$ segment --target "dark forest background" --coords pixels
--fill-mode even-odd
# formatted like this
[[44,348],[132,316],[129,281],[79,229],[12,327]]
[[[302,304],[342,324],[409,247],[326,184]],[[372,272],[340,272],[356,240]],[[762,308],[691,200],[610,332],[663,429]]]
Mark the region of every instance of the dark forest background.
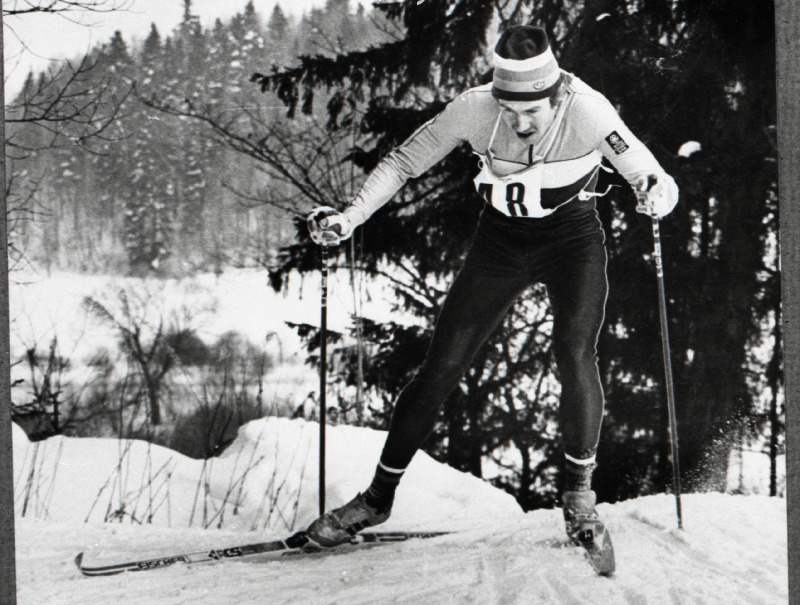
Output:
[[[783,451],[783,422],[773,3],[738,0],[505,0],[441,0],[378,2],[369,9],[334,0],[294,21],[279,9],[260,16],[251,3],[234,19],[203,28],[186,0],[184,21],[174,32],[153,31],[137,44],[118,35],[64,69],[31,76],[8,108],[10,239],[15,262],[55,270],[126,274],[163,278],[243,266],[262,267],[277,290],[293,275],[319,271],[319,249],[309,241],[302,217],[317,204],[344,207],[378,160],[462,90],[491,80],[490,51],[500,32],[510,24],[532,22],[547,27],[560,65],[606,95],[681,187],[681,203],[661,224],[683,485],[687,490],[726,489],[731,452],[744,447],[760,449],[772,459],[771,493],[777,494],[776,459]],[[395,286],[397,311],[417,317],[415,325],[386,318],[355,318],[351,334],[332,334],[330,384],[341,421],[386,428],[394,398],[422,359],[439,306],[470,239],[481,205],[470,183],[475,165],[464,147],[405,188],[337,250],[336,268],[362,277],[389,280]],[[528,509],[555,503],[561,455],[556,415],[559,387],[549,343],[550,318],[542,289],[533,288],[514,308],[474,361],[459,387],[449,398],[425,451],[457,468],[481,476],[489,459],[503,471],[495,481]],[[599,348],[607,405],[594,488],[603,501],[669,491],[672,477],[650,221],[635,212],[631,190],[614,174],[607,177],[616,187],[597,203],[608,236],[610,297]],[[296,326],[308,347],[310,364],[318,363],[318,328]],[[56,106],[68,120],[42,120]],[[700,143],[697,152],[678,153],[686,142]]]

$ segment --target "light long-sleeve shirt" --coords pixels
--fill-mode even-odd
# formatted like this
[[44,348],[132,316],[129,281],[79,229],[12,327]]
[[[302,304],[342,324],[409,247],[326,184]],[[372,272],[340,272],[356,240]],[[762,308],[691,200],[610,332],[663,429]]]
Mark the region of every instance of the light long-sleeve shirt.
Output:
[[500,106],[492,94],[490,84],[469,89],[455,98],[436,116],[421,126],[403,143],[382,159],[365,181],[353,202],[344,212],[353,227],[359,225],[393,197],[408,179],[420,176],[463,142],[469,143],[475,153],[484,158],[490,143],[494,157],[526,167],[536,152],[544,154],[540,195],[542,207],[552,209],[575,200],[585,200],[594,193],[597,171],[604,156],[632,186],[640,177],[649,174],[664,175],[670,183],[669,194],[677,200],[677,188],[645,145],[626,126],[612,105],[605,97],[571,74],[565,72],[563,114],[556,118],[542,137],[541,142],[547,149],[540,149],[521,139],[505,121],[499,118]]

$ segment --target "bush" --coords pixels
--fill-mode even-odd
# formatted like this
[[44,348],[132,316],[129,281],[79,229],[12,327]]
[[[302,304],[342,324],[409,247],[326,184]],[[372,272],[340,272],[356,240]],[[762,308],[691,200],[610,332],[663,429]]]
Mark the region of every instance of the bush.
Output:
[[185,366],[201,366],[208,363],[210,356],[209,349],[206,345],[197,335],[193,329],[180,329],[175,331],[168,331],[164,337],[165,343],[171,350],[172,354]]
[[175,421],[171,433],[158,439],[164,441],[163,445],[192,458],[201,459],[219,456],[237,437],[239,427],[264,415],[260,405],[254,400],[236,401],[226,401],[221,399],[212,405],[205,403],[192,412],[179,416]]
[[[252,420],[265,416],[268,412],[262,401],[262,380],[264,375],[273,365],[273,361],[265,352],[254,345],[244,336],[233,330],[220,336],[215,344],[205,348],[205,372],[201,386],[202,398],[195,409],[176,418],[172,429],[153,437],[157,442],[190,457],[201,459],[219,455],[236,437],[239,427]],[[191,337],[185,336],[181,346],[200,340],[192,332]]]

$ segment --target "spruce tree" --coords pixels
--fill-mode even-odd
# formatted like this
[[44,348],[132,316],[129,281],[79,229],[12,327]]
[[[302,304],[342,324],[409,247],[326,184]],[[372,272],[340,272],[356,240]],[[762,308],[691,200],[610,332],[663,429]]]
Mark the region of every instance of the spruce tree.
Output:
[[[775,186],[772,4],[649,2],[632,8],[607,2],[519,2],[512,14],[499,14],[501,26],[531,20],[548,28],[561,65],[607,95],[682,187],[682,203],[662,224],[683,469],[688,488],[724,488],[730,443],[725,438],[733,423],[752,414],[753,395],[744,374],[752,358],[748,350],[759,330],[752,314],[763,289],[764,258]],[[384,154],[442,108],[442,104],[470,85],[487,80],[484,42],[494,10],[485,3],[462,0],[417,2],[409,1],[381,5],[389,17],[403,24],[405,37],[373,48],[329,57],[306,55],[296,69],[254,76],[264,90],[272,90],[286,103],[288,116],[312,112],[317,96],[327,97],[332,126],[348,115],[348,100],[368,103],[361,125],[371,144],[355,148],[349,159],[368,172]],[[669,452],[649,220],[633,212],[634,201],[626,184],[598,202],[608,235],[610,296],[600,353],[608,403],[597,481],[603,500],[663,490],[670,485]],[[354,235],[361,246],[360,266],[377,274],[382,262],[414,275],[413,284],[398,288],[399,306],[420,316],[420,328],[402,329],[390,322],[371,329],[377,352],[366,378],[387,393],[387,404],[421,358],[442,292],[432,285],[447,281],[462,257],[479,205],[471,191],[468,154],[462,148],[406,187]],[[495,394],[484,392],[469,415],[452,397],[444,407],[448,447],[463,440],[500,407]],[[286,248],[274,276],[276,285],[292,270],[313,270],[315,252],[298,221],[298,244]],[[487,358],[478,355],[459,392],[468,394],[470,377],[485,375]],[[475,453],[465,457],[446,453],[451,462],[476,472]],[[682,143],[700,140],[703,150],[687,158],[677,155]],[[500,331],[488,346],[504,346],[509,336]],[[482,449],[496,446],[487,433]]]

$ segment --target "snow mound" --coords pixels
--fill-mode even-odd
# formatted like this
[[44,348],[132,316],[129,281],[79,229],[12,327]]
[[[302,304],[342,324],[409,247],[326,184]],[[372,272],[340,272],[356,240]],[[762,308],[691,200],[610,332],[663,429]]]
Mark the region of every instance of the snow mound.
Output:
[[[260,530],[281,533],[305,527],[318,515],[318,459],[319,425],[315,422],[268,417],[243,425],[234,443],[218,458],[194,460],[169,449],[138,440],[55,437],[31,444],[16,424],[13,431],[16,507],[17,514],[54,521],[129,522],[176,528],[191,527]],[[486,519],[523,517],[521,509],[510,495],[469,474],[457,471],[420,452],[409,468],[397,496],[395,513],[385,525],[386,529],[459,529],[479,524]],[[331,426],[326,429],[326,508],[339,506],[367,487],[378,460],[386,433],[352,426]]]

